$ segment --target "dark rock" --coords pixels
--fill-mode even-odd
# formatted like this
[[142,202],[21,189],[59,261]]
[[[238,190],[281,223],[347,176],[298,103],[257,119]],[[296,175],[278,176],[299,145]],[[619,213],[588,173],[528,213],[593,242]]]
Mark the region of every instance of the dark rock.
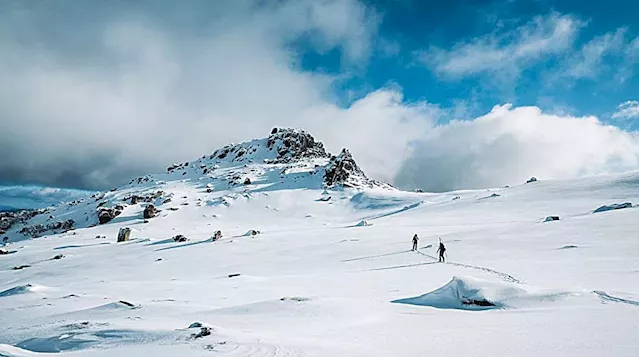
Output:
[[251,182],[250,178],[247,177],[244,181],[244,185],[250,185],[251,183]]
[[325,172],[324,181],[325,185],[329,187],[339,184],[344,184],[351,175],[355,175],[364,176],[364,174],[358,166],[348,150],[343,148],[341,152],[338,156],[332,156],[329,163],[326,168]]
[[15,266],[11,269],[14,270],[22,270],[22,269],[30,267],[30,265],[21,265],[19,266]]
[[212,238],[213,238],[213,241],[215,241],[223,237],[223,235],[221,231],[222,230],[217,230],[214,234]]
[[173,240],[176,242],[185,242],[189,240],[183,235],[179,234],[175,236],[174,235]]
[[65,257],[63,254],[59,254],[57,255],[50,259],[54,260],[58,260],[61,259]]
[[105,224],[109,222],[115,218],[115,217],[121,213],[121,212],[116,210],[112,208],[101,208],[99,212],[98,211],[98,216],[99,224]]
[[531,177],[530,179],[526,181],[526,183],[530,183],[538,181],[537,180],[537,178],[535,177]]
[[564,245],[564,246],[560,248],[558,248],[562,250],[567,249],[571,249],[578,248],[578,246],[576,245]]
[[228,277],[231,278],[236,277],[242,275],[239,273],[232,273],[234,274],[229,274]]
[[117,242],[121,242],[128,241],[130,237],[131,231],[131,229],[129,228],[120,228],[117,238]]
[[21,234],[30,236],[35,238],[40,236],[44,233],[48,231],[54,231],[58,230],[63,233],[73,229],[73,225],[75,224],[75,220],[70,219],[69,220],[52,222],[45,225],[41,224],[37,224],[23,227],[19,232]]
[[551,221],[555,221],[560,220],[560,217],[558,216],[549,216],[547,217],[546,217],[544,221],[547,222]]
[[276,127],[274,127],[271,131],[270,135],[271,134],[272,135],[277,133],[278,132],[278,128]]
[[122,300],[121,300],[118,302],[129,307],[135,307],[135,305],[129,302]]
[[192,337],[197,339],[198,338],[204,337],[210,335],[211,335],[211,328],[209,327],[201,327],[201,328],[200,332],[196,334],[192,334]]
[[465,305],[472,305],[486,307],[496,306],[495,304],[489,301],[485,300],[480,300],[472,299],[462,298],[462,303]]
[[150,204],[146,206],[143,212],[143,218],[145,219],[149,219],[155,217],[157,213],[157,211],[154,205]]
[[252,230],[247,231],[245,234],[245,236],[256,236],[261,233],[259,232],[261,231],[250,229]]

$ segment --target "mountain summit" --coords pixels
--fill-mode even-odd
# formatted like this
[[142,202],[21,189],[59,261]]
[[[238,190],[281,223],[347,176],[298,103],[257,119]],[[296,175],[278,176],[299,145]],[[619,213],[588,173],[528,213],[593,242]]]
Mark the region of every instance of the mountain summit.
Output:
[[[356,190],[379,189],[396,191],[391,185],[368,178],[347,149],[343,149],[338,155],[332,155],[325,150],[324,145],[303,129],[274,128],[268,137],[225,146],[196,160],[169,165],[165,173],[152,174],[134,178],[126,185],[83,199],[27,213],[9,215],[3,218],[1,234],[6,234],[14,238],[37,237],[42,235],[60,233],[77,228],[82,228],[121,220],[123,212],[140,217],[155,216],[154,211],[159,212],[173,204],[176,196],[184,200],[193,200],[197,206],[205,205],[212,206],[220,204],[227,205],[238,195],[251,195],[258,192],[298,189],[317,190]],[[151,214],[148,206],[154,207]]]

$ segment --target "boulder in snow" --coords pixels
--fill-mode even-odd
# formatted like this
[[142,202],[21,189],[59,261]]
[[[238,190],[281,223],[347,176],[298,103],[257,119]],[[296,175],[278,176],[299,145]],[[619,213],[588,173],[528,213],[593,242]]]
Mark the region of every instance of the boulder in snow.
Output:
[[396,300],[391,302],[425,306],[446,309],[479,310],[502,308],[508,307],[510,302],[516,302],[521,299],[531,299],[531,294],[523,287],[513,283],[502,283],[492,282],[466,277],[453,277],[451,281],[440,288],[420,296]]
[[184,236],[185,235],[180,234],[177,235],[173,237],[173,239],[176,242],[185,242],[189,240]]
[[211,335],[211,328],[209,327],[202,327],[199,329],[201,329],[199,333],[196,334],[192,334],[192,337],[197,339],[198,338],[204,337],[210,335]]
[[544,222],[547,222],[560,220],[560,217],[558,216],[549,216],[545,218]]
[[119,232],[118,233],[117,242],[121,242],[128,241],[130,237],[131,229],[129,228],[120,228]]
[[155,217],[157,213],[157,211],[154,205],[150,204],[146,206],[143,212],[143,218],[145,219],[149,219]]
[[538,180],[536,177],[531,177],[530,179],[526,181],[526,183],[530,183],[535,182]]
[[632,203],[628,202],[624,202],[626,203],[615,203],[601,206],[595,210],[594,211],[593,213],[605,212],[606,211],[622,209],[629,208],[633,207]]
[[99,224],[104,224],[109,222],[112,220],[122,212],[113,208],[100,208],[98,215]]
[[221,230],[217,230],[212,237],[212,241],[215,241],[223,237]]
[[251,229],[252,230],[249,230],[243,235],[248,236],[256,236],[260,234],[260,231]]

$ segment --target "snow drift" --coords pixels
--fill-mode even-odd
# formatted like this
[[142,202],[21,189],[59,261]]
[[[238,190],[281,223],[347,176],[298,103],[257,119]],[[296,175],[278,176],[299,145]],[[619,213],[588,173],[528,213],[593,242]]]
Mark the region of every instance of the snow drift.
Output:
[[468,277],[453,277],[447,284],[435,290],[420,296],[395,300],[391,302],[432,307],[443,309],[478,310],[499,309],[513,307],[519,302],[532,298],[536,300],[547,299],[552,296],[559,296],[569,294],[567,293],[551,293],[543,294],[535,293],[519,284],[503,282],[494,282]]

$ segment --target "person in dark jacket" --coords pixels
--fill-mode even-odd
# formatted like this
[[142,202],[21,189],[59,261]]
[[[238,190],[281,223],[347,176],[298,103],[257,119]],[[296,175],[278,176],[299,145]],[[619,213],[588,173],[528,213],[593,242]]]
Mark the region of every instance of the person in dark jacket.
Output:
[[438,261],[441,262],[445,262],[445,254],[446,248],[441,239],[440,240],[439,246],[437,250],[438,256]]
[[416,233],[413,237],[412,242],[413,242],[412,251],[417,251],[418,247],[418,241],[419,239],[417,234]]

